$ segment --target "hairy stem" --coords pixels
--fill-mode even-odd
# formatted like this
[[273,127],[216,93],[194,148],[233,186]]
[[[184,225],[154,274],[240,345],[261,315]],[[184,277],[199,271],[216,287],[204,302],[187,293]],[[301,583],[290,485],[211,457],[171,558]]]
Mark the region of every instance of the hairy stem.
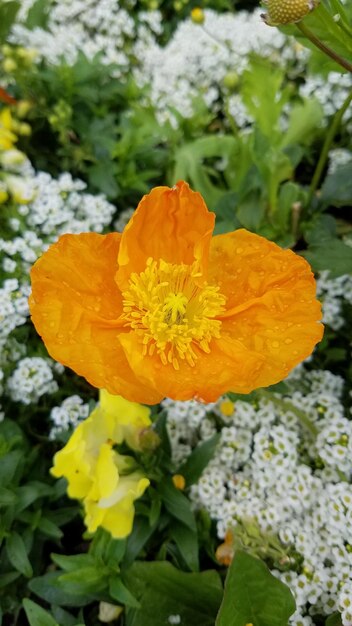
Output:
[[352,64],[330,48],[323,42],[309,29],[301,22],[295,24],[299,30],[317,47],[328,56],[345,69],[350,72],[352,72]]

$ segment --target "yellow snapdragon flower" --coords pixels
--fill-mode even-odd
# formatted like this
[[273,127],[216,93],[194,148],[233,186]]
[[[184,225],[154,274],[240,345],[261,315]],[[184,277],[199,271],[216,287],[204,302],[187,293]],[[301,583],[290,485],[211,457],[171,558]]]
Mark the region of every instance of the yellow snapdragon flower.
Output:
[[132,457],[117,453],[113,446],[126,441],[131,449],[140,450],[139,434],[151,425],[148,408],[133,402],[129,402],[118,396],[114,396],[103,390],[100,393],[100,404],[85,421],[78,426],[64,448],[55,455],[51,473],[58,478],[64,476],[68,482],[68,493],[70,497],[83,500],[85,515],[85,524],[90,532],[94,532],[100,526],[109,531],[114,538],[123,538],[131,532],[134,518],[134,500],[142,496],[150,481],[138,470]]
[[17,140],[17,135],[13,132],[14,124],[10,110],[7,106],[6,108],[0,110],[0,150],[9,150],[13,148],[14,144]]

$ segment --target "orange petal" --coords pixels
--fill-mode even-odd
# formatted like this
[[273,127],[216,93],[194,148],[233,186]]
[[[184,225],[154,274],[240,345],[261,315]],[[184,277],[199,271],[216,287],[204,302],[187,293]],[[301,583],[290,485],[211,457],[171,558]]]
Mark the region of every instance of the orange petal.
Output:
[[321,318],[321,306],[315,296],[316,285],[309,264],[301,257],[289,250],[283,250],[273,243],[259,236],[239,229],[233,233],[214,237],[211,246],[209,265],[209,273],[211,281],[219,285],[221,291],[227,298],[226,306],[227,310],[220,318],[222,322],[221,335],[239,341],[244,348],[264,359],[257,377],[253,380],[252,389],[273,384],[285,378],[290,370],[310,354],[323,335],[323,326],[318,322]]
[[162,259],[167,262],[177,264],[183,263],[190,265],[195,261],[199,261],[201,272],[206,271],[209,248],[215,218],[214,214],[209,212],[200,194],[191,190],[187,183],[180,181],[173,188],[165,187],[156,187],[147,195],[143,197],[136,211],[123,232],[118,259],[119,269],[117,275],[117,281],[122,291],[127,288],[129,275],[133,272],[139,273],[145,270],[147,259],[151,257],[155,260]]
[[143,356],[140,337],[132,332],[119,337],[131,367],[141,381],[144,388],[152,388],[159,391],[162,398],[167,397],[176,400],[187,400],[194,399],[204,402],[212,402],[217,400],[221,395],[230,390],[236,390],[240,393],[246,393],[252,389],[252,382],[258,377],[263,361],[263,357],[249,350],[239,342],[228,337],[214,340],[210,343],[211,352],[207,354],[196,348],[197,358],[195,365],[191,366],[185,361],[179,360],[179,369],[175,370],[172,364],[163,365],[158,356]]
[[[94,386],[107,389],[111,394],[120,394],[127,398],[135,398],[141,394],[141,385],[130,368],[119,341],[120,332],[124,332],[123,322],[118,319],[122,309],[121,296],[114,280],[120,238],[120,234],[99,235],[92,232],[78,235],[64,235],[36,262],[31,271],[32,287],[32,294],[30,298],[30,308],[33,322],[52,357],[84,377]],[[145,390],[144,395],[151,404],[159,400],[159,396]]]

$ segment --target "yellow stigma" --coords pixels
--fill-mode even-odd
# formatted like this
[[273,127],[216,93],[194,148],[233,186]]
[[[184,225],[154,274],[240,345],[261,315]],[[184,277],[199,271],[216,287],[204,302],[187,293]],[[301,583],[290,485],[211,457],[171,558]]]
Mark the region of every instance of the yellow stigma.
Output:
[[199,350],[209,354],[211,339],[220,337],[221,320],[215,319],[224,311],[225,297],[219,293],[219,288],[208,284],[202,280],[196,265],[172,264],[162,260],[156,261],[149,257],[145,270],[139,274],[133,273],[130,278],[129,289],[123,293],[123,316],[127,325],[140,334],[142,342],[144,356],[158,354],[163,365],[172,364],[175,369],[179,369],[179,360],[185,360],[190,366],[194,366]]

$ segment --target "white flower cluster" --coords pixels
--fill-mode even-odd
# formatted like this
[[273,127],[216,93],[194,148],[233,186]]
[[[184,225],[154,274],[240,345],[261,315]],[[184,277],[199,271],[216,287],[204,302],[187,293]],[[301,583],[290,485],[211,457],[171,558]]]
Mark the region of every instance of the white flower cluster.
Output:
[[116,208],[109,203],[103,195],[94,195],[87,193],[80,193],[87,186],[82,180],[74,180],[69,172],[61,174],[58,179],[53,179],[49,173],[39,172],[33,178],[34,194],[33,201],[19,208],[20,215],[26,216],[26,223],[28,227],[36,229],[43,235],[57,236],[64,233],[78,233],[86,231],[102,232],[105,226],[110,223]]
[[64,368],[58,364],[56,364],[50,359],[38,357],[25,357],[18,362],[17,366],[12,375],[7,382],[7,391],[12,400],[28,405],[32,403],[36,403],[44,394],[54,394],[58,389],[58,385],[54,378],[53,371],[57,371],[62,372]]
[[342,307],[344,300],[351,304],[352,304],[352,276],[347,274],[334,278],[330,278],[328,270],[321,272],[317,281],[317,296],[322,301],[323,309],[323,322],[329,326],[334,330],[340,329],[344,323]]
[[53,408],[50,413],[50,419],[53,424],[49,434],[49,438],[54,440],[55,439],[71,430],[75,429],[81,421],[87,418],[89,414],[89,405],[83,402],[82,398],[77,395],[73,395],[65,399],[60,405]]
[[25,286],[21,288],[20,287],[17,279],[6,279],[0,289],[0,350],[3,350],[4,346],[9,335],[17,326],[21,326],[26,322],[29,311],[28,310],[28,301],[27,301],[29,293]]
[[[201,96],[208,108],[216,111],[219,98],[224,88],[223,84],[226,74],[234,71],[239,75],[247,68],[249,52],[258,52],[261,56],[273,58],[278,62],[296,57],[297,49],[292,42],[277,30],[269,28],[260,18],[260,9],[250,13],[243,11],[236,14],[223,13],[219,14],[209,9],[204,11],[205,17],[204,25],[194,24],[190,18],[181,22],[168,44],[163,48],[158,43],[139,41],[136,45],[136,54],[142,61],[142,66],[135,73],[139,85],[150,85],[150,98],[157,110],[161,121],[169,120],[174,126],[177,122],[173,110],[177,111],[182,117],[189,118],[194,114],[194,103]],[[239,98],[231,97],[229,105],[230,113],[234,115],[236,123],[240,126],[246,123],[249,118]]]
[[[93,59],[97,54],[101,54],[101,62],[106,65],[112,64],[116,66],[113,76],[118,76],[129,68],[133,52],[133,40],[137,37],[147,45],[154,38],[153,31],[160,32],[160,24],[161,18],[158,12],[140,14],[138,27],[130,12],[120,6],[118,0],[62,0],[58,2],[52,0],[46,29],[38,27],[29,30],[23,23],[30,7],[28,1],[25,8],[19,15],[19,20],[12,29],[12,42],[36,50],[38,59],[43,59],[54,64],[60,64],[63,58],[69,65],[75,62],[79,53],[83,53],[88,59]],[[130,4],[132,9],[135,2],[131,0]]]
[[[116,208],[102,195],[94,196],[83,191],[87,185],[82,181],[73,179],[70,173],[62,173],[57,180],[47,173],[34,171],[28,160],[17,172],[17,177],[22,183],[21,197],[25,196],[27,191],[32,200],[27,203],[13,205],[11,217],[8,218],[7,232],[0,240],[1,268],[5,274],[5,279],[0,289],[0,376],[4,381],[4,386],[11,398],[26,404],[36,402],[43,393],[52,393],[57,390],[57,384],[53,379],[51,367],[46,360],[37,357],[27,360],[22,358],[26,355],[26,347],[24,343],[20,352],[12,334],[16,328],[25,324],[29,316],[28,297],[30,293],[29,278],[29,269],[35,261],[60,234],[87,231],[100,232],[111,223]],[[23,359],[11,376],[14,365],[19,358]],[[6,385],[4,371],[11,373]]]
[[345,148],[336,148],[329,151],[329,162],[328,173],[331,174],[335,173],[338,168],[345,165],[350,164],[352,160],[352,151]]
[[[350,92],[352,87],[352,78],[348,73],[344,74],[337,72],[329,72],[327,76],[315,75],[307,75],[305,82],[301,85],[300,90],[301,96],[309,98],[314,97],[320,102],[323,108],[325,115],[331,116],[340,108]],[[352,115],[350,109],[346,112],[344,120],[351,120]]]
[[[324,370],[308,370],[301,365],[286,381],[288,390],[283,397],[264,392],[251,402],[239,401],[233,402],[224,397],[214,405],[165,401],[163,406],[167,413],[167,424],[175,465],[182,463],[196,446],[216,432],[221,432],[220,441],[213,457],[196,485],[190,487],[190,497],[195,508],[205,508],[216,522],[219,539],[224,539],[227,529],[232,529],[234,536],[250,519],[256,525],[265,545],[267,536],[278,536],[285,557],[283,571],[279,568],[273,570],[276,575],[289,585],[296,598],[297,610],[289,623],[293,626],[312,626],[315,613],[327,615],[337,610],[341,611],[344,626],[352,626],[352,422],[342,403],[344,382],[342,378]],[[301,411],[311,421],[311,430],[301,421]]]

